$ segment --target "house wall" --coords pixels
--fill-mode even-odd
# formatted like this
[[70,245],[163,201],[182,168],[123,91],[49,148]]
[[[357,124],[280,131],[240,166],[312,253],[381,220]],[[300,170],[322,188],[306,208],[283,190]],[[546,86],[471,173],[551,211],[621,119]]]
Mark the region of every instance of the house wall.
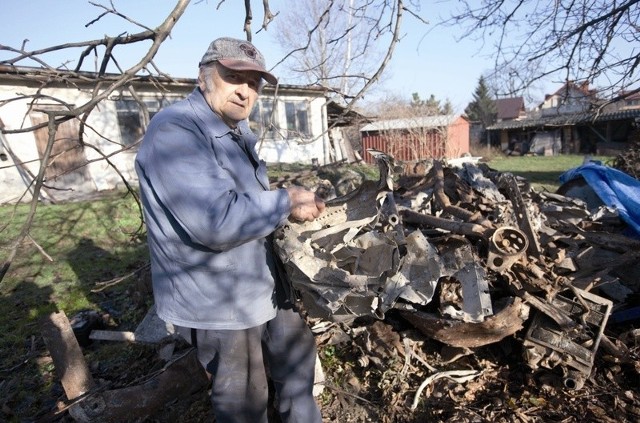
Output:
[[546,116],[558,114],[577,113],[587,111],[591,104],[591,100],[583,91],[574,88],[570,88],[567,93],[564,89],[546,98],[539,108],[542,113],[542,116]]
[[[81,151],[86,160],[85,179],[75,181],[61,190],[43,188],[39,197],[53,201],[63,200],[97,191],[110,190],[124,187],[123,178],[130,183],[138,183],[134,168],[135,149],[118,152],[122,147],[121,134],[117,116],[115,101],[108,99],[103,101],[92,112],[86,121],[83,140],[86,145]],[[33,192],[28,191],[32,181],[39,171],[40,159],[34,131],[16,134],[4,134],[2,140],[6,151],[10,152],[6,161],[0,162],[0,203],[10,203],[18,201],[30,201]],[[12,99],[16,100],[5,103],[0,110],[0,118],[3,122],[5,131],[31,127],[34,123],[33,118],[46,116],[37,112],[37,108],[49,108],[61,104],[45,99],[39,101],[37,105],[30,107],[26,99],[17,99],[16,92],[22,95],[32,95],[38,90],[35,86],[17,85],[14,81],[11,85],[0,85],[0,101]],[[65,88],[48,88],[41,93],[74,106],[79,106],[91,100],[91,92],[87,89]],[[137,94],[142,98],[158,95],[138,90]],[[78,132],[79,122],[75,120],[67,123]],[[109,157],[109,162],[97,151]],[[181,93],[180,98],[187,94]],[[122,177],[116,171],[114,167],[119,171]]]
[[[25,192],[34,177],[39,171],[40,158],[33,131],[16,134],[5,134],[3,138],[6,143],[6,149],[11,152],[9,159],[5,162],[0,170],[0,183],[3,187],[0,191],[0,203],[17,201]],[[94,110],[87,120],[87,128],[93,128],[85,133],[84,142],[96,146],[108,154],[117,150],[117,146],[97,136],[95,132],[102,133],[105,137],[119,142],[119,133],[117,123],[112,119],[105,118],[106,114],[115,113],[115,109],[111,110],[110,102],[105,102],[99,110]],[[93,149],[84,147],[84,155],[89,163],[86,168],[93,181],[79,186],[70,186],[74,191],[90,189],[104,190],[111,184],[116,184],[117,174],[109,170],[103,162],[90,162],[99,158]],[[29,109],[28,103],[23,100],[7,102],[0,110],[0,115],[6,130],[16,130],[33,126],[33,119],[39,113]],[[71,105],[80,105],[90,100],[90,95],[84,91],[65,89],[48,89],[45,94],[60,99]],[[28,95],[35,92],[35,88],[15,86],[0,86],[0,101],[15,98],[17,92]],[[46,190],[42,194],[44,198],[55,200],[67,196],[68,192]],[[128,175],[127,160],[120,155],[116,155],[112,157],[114,163],[121,166],[123,171]],[[48,105],[54,105],[52,101],[41,101],[34,109]],[[22,199],[27,202],[32,196],[28,195]],[[78,124],[74,122],[76,129]]]
[[[322,96],[311,99],[307,96],[286,96],[286,100],[308,101],[309,105],[308,114],[311,135],[306,138],[302,138],[296,134],[289,134],[284,128],[275,132],[276,137],[261,139],[256,148],[260,158],[268,163],[300,163],[311,164],[313,159],[317,159],[320,166],[331,162],[329,139],[326,123],[325,109],[326,105],[326,98]],[[286,121],[286,113],[280,102],[276,107],[277,120],[283,128]]]

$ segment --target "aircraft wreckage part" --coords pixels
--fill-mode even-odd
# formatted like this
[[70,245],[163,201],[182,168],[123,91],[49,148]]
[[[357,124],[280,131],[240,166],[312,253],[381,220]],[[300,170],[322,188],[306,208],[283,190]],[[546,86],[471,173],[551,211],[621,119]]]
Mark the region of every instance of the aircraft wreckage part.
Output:
[[382,287],[382,275],[396,270],[399,264],[397,245],[383,234],[369,232],[351,240],[349,244],[340,244],[331,254],[312,244],[311,240],[294,231],[293,226],[287,226],[280,229],[276,235],[275,249],[282,261],[293,288],[300,294],[311,317],[318,317],[341,321],[363,315],[376,315],[378,307],[378,294]]
[[436,248],[420,231],[415,231],[406,236],[406,246],[407,254],[403,257],[401,265],[397,273],[389,278],[383,287],[381,310],[385,312],[392,307],[397,299],[401,298],[415,304],[425,305],[431,301],[435,292],[438,280],[445,270]]
[[[615,221],[597,218],[582,209],[581,202],[548,193],[522,190],[513,174],[503,177],[486,166],[465,166],[464,171],[452,171],[436,160],[421,173],[401,176],[397,181],[402,185],[392,193],[392,172],[382,166],[378,183],[368,180],[350,194],[326,202],[326,211],[315,222],[291,223],[276,232],[275,249],[283,262],[291,284],[311,316],[336,321],[348,321],[360,316],[382,317],[393,308],[427,336],[454,347],[478,347],[497,342],[521,330],[533,307],[542,322],[532,333],[528,350],[538,363],[562,364],[566,386],[582,386],[600,337],[592,335],[601,332],[606,319],[587,324],[596,312],[584,294],[570,302],[580,308],[577,312],[560,302],[558,294],[572,287],[577,275],[586,280],[581,287],[600,285],[605,274],[594,275],[594,261],[581,256],[585,249],[600,246],[620,255],[635,250],[628,241],[611,240],[616,234],[599,229],[614,227]],[[580,346],[567,350],[577,356],[569,359],[565,350],[558,352],[568,340]],[[550,328],[567,337],[557,340]],[[603,272],[615,263],[600,263]],[[378,160],[379,166],[391,160]],[[437,294],[437,305],[431,304]]]
[[497,272],[502,272],[510,267],[514,263],[524,256],[528,246],[528,242],[524,233],[516,228],[506,227],[502,227],[497,229],[489,239],[489,246],[487,260],[487,267]]
[[490,232],[490,230],[483,226],[475,223],[461,222],[434,216],[422,214],[406,208],[401,208],[401,215],[404,222],[422,226],[437,228],[445,230],[455,234],[479,237],[486,237]]
[[494,308],[500,310],[493,315],[480,322],[467,322],[455,319],[444,318],[436,314],[424,312],[411,308],[398,306],[401,316],[427,336],[454,347],[469,348],[479,347],[497,342],[506,337],[512,335],[522,328],[529,315],[529,307],[520,299],[516,297],[506,297],[497,302]]
[[435,161],[433,165],[433,170],[435,174],[434,197],[436,201],[443,211],[466,222],[474,223],[489,229],[493,229],[493,224],[479,213],[475,213],[457,206],[452,205],[444,190],[444,175],[442,163],[439,161]]
[[552,301],[552,305],[563,311],[576,321],[581,323],[570,330],[564,330],[545,314],[540,312],[536,313],[530,325],[523,343],[524,349],[524,356],[530,367],[534,369],[541,367],[549,369],[560,367],[563,372],[563,382],[566,387],[572,389],[580,389],[589,377],[593,366],[596,353],[612,308],[612,302],[596,295],[579,289],[574,288],[557,295]]
[[439,257],[442,263],[442,269],[440,282],[440,311],[442,315],[459,319],[468,322],[482,322],[484,318],[493,314],[488,282],[485,278],[485,270],[481,265],[474,248],[467,239],[453,235],[446,238],[439,247]]
[[528,241],[527,249],[529,254],[537,258],[541,258],[541,248],[538,241],[538,237],[535,231],[529,214],[529,210],[525,203],[521,193],[519,189],[514,175],[509,173],[500,174],[499,183],[504,186],[511,201],[515,212],[516,219],[521,230],[526,234]]
[[578,323],[570,317],[565,311],[556,306],[552,303],[544,300],[525,291],[521,293],[521,298],[525,300],[530,305],[538,310],[554,321],[561,329],[567,331],[573,329]]
[[462,288],[463,312],[475,322],[480,322],[489,316],[493,315],[493,311],[489,291],[489,286],[485,276],[485,271],[483,267],[475,262],[466,264],[464,268],[455,273],[452,277],[461,282]]
[[301,297],[310,316],[339,321],[349,320],[364,315],[382,317],[384,312],[380,307],[381,301],[379,295],[387,278],[397,272],[400,266],[399,247],[405,243],[403,231],[392,194],[386,191],[379,191],[379,184],[372,181],[365,181],[356,191],[339,198],[328,201],[326,209],[322,216],[311,222],[290,222],[277,230],[274,239],[274,249],[283,263],[291,284]]
[[470,184],[471,188],[480,193],[483,198],[492,204],[505,203],[506,199],[491,179],[484,174],[480,167],[472,163],[463,163],[462,167],[462,171],[456,172],[466,181]]

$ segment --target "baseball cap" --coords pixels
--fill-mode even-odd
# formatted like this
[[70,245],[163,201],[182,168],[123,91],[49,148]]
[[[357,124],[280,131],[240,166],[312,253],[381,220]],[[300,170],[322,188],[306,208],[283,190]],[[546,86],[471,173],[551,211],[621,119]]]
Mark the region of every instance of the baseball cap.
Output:
[[215,39],[210,45],[198,65],[201,66],[216,61],[222,65],[230,69],[242,71],[256,71],[262,73],[262,78],[272,85],[277,85],[277,78],[266,70],[264,57],[254,45],[247,41],[226,37]]

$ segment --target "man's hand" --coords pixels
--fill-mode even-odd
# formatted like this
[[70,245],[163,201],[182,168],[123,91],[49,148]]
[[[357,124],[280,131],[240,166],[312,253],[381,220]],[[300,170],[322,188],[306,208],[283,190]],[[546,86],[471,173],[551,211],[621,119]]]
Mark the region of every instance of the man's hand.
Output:
[[314,193],[298,186],[292,186],[287,189],[291,204],[291,208],[290,217],[295,220],[300,221],[312,221],[320,215],[324,211],[325,207],[324,201]]

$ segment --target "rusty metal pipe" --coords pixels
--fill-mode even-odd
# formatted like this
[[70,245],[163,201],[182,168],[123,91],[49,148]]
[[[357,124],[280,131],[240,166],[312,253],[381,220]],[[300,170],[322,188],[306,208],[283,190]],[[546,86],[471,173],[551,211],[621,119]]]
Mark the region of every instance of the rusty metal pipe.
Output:
[[487,238],[491,235],[492,230],[475,223],[460,222],[429,215],[422,214],[409,209],[404,208],[399,210],[404,222],[410,223],[421,226],[428,226],[443,229],[456,234]]

